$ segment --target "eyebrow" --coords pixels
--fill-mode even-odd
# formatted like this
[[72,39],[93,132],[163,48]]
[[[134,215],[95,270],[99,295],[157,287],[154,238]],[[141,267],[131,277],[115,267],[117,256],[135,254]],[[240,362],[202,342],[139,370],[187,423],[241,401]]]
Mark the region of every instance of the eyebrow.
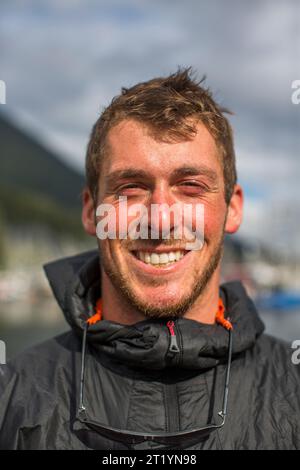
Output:
[[142,170],[131,169],[129,168],[130,169],[118,170],[114,171],[107,175],[106,180],[108,184],[113,184],[117,182],[115,181],[126,179],[135,179],[139,178],[144,179],[148,178],[149,180],[149,175],[146,171]]
[[218,177],[218,175],[216,171],[204,165],[197,166],[193,166],[185,165],[181,167],[176,169],[172,172],[172,177],[193,176],[205,176],[213,183],[217,181]]

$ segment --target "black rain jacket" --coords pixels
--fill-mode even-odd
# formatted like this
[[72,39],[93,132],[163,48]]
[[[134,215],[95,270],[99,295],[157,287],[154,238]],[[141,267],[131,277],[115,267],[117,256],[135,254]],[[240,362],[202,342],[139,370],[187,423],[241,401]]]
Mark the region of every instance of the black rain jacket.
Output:
[[[147,320],[128,326],[103,320],[90,327],[87,336],[84,399],[89,419],[121,430],[168,433],[201,427],[218,420],[218,413],[221,409],[228,352],[228,332],[220,324],[209,325],[186,319],[179,319],[174,323],[179,352],[170,355],[170,333],[165,320]],[[77,420],[79,397],[82,339],[85,320],[94,313],[94,305],[100,294],[100,275],[98,254],[94,251],[53,262],[44,267],[55,296],[71,328],[68,332],[30,349],[6,365],[0,366],[0,449],[127,449],[128,444],[111,439]],[[228,412],[225,425],[187,448],[184,438],[177,448],[199,449],[300,449],[300,367],[292,363],[292,350],[290,346],[263,333],[264,327],[252,302],[239,282],[231,282],[220,286],[220,293],[233,326],[233,352],[228,402]],[[129,446],[134,449],[163,449],[165,445],[152,441]]]

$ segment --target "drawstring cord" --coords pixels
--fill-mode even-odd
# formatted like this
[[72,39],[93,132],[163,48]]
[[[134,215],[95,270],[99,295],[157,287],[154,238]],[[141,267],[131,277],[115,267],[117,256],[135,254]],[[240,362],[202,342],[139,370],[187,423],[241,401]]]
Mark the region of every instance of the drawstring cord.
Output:
[[96,323],[102,319],[102,300],[103,299],[99,298],[96,303],[96,306],[95,313],[92,317],[88,318],[87,323],[88,325],[92,325]]
[[221,297],[220,296],[218,303],[218,309],[215,317],[216,323],[220,324],[222,326],[226,329],[228,330],[232,330],[233,328],[232,323],[228,320],[230,319],[225,319],[225,308]]

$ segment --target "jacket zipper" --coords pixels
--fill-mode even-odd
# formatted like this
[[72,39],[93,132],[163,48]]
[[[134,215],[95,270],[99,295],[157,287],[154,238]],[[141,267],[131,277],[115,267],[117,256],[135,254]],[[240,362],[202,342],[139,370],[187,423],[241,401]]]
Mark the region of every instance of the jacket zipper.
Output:
[[178,347],[177,337],[174,329],[175,325],[174,321],[168,321],[167,324],[170,334],[170,342],[168,352],[172,354],[176,354],[180,352],[179,345]]
[[[167,421],[167,432],[172,432],[179,431],[180,427],[179,407],[178,400],[176,383],[164,383],[165,395],[165,401]],[[179,340],[178,335],[175,334],[177,329],[174,321],[171,320],[167,322],[167,327],[169,331],[170,336],[170,340],[167,355],[169,357],[174,358],[177,363],[180,358],[180,351]]]

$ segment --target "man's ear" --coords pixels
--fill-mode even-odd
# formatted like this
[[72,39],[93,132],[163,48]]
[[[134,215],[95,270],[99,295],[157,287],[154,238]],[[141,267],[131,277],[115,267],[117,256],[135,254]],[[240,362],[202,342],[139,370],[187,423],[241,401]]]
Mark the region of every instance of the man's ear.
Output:
[[95,210],[94,201],[90,191],[87,187],[83,189],[82,196],[82,222],[84,229],[87,234],[92,236],[96,236],[95,214]]
[[234,190],[228,206],[226,222],[225,227],[225,233],[234,233],[238,230],[240,226],[242,221],[243,211],[243,199],[244,199],[242,187],[238,184],[234,185]]

